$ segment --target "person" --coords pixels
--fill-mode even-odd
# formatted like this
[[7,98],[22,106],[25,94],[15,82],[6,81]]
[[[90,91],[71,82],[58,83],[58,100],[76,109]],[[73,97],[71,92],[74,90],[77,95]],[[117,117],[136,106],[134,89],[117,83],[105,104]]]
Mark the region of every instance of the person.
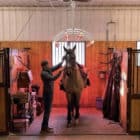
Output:
[[51,133],[53,132],[53,128],[50,128],[48,123],[49,121],[49,120],[51,109],[53,99],[53,95],[54,81],[61,75],[62,71],[61,69],[57,74],[53,75],[53,73],[51,72],[53,72],[61,67],[64,60],[63,58],[61,62],[55,66],[51,67],[49,65],[48,61],[45,61],[47,60],[41,62],[41,64],[42,70],[40,75],[43,83],[43,94],[44,110],[44,114],[41,128],[41,132],[39,133]]

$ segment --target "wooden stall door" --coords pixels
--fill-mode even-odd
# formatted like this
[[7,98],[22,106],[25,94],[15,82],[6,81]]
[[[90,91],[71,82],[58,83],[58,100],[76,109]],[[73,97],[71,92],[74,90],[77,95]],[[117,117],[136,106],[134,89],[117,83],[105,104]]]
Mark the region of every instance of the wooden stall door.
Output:
[[8,109],[8,103],[7,98],[8,100],[8,95],[9,79],[9,55],[8,51],[9,53],[8,49],[0,49],[0,135],[4,135],[8,134],[8,121],[9,123],[8,114],[9,110]]
[[128,119],[127,124],[127,129],[128,133],[133,134],[140,134],[140,64],[139,66],[138,61],[140,58],[140,50],[136,50],[128,49],[128,84],[128,90],[127,107],[127,115]]

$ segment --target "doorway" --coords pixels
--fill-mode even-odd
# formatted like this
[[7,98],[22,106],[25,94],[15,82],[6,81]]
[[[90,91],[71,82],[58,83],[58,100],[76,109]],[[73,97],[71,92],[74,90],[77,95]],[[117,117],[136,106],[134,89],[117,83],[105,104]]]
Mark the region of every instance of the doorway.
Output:
[[[93,90],[89,87],[85,89],[84,89],[81,100],[81,123],[78,127],[74,127],[74,129],[75,130],[66,128],[66,103],[65,94],[64,92],[59,90],[59,82],[60,78],[55,84],[55,95],[52,112],[52,116],[50,122],[51,126],[55,128],[55,133],[53,134],[76,134],[80,133],[89,134],[125,134],[126,132],[124,128],[120,122],[115,122],[108,119],[103,118],[102,107],[103,100],[99,96],[95,96],[90,92],[89,91],[95,92],[94,90],[96,90],[95,85],[95,83],[100,81],[100,87],[105,87],[105,77],[98,77],[99,75],[90,70],[89,72],[89,76],[90,76],[94,79],[94,83],[90,83],[92,84],[91,88],[94,88]],[[32,100],[28,100],[29,95],[26,95],[24,101],[28,101],[28,105],[23,102],[23,107],[21,104],[21,110],[19,106],[19,111],[23,113],[27,112],[27,118],[23,120],[18,121],[20,120],[15,121],[15,128],[12,129],[12,133],[16,134],[29,135],[39,135],[41,124],[43,112],[40,107],[40,112],[41,113],[35,114],[37,110],[33,110],[32,102],[29,102]],[[35,66],[32,70],[33,75],[33,79],[37,79],[35,81],[40,78],[38,77],[40,76],[35,77],[35,74],[40,70],[40,66],[39,66],[42,59],[48,59],[51,63],[51,59],[50,55],[43,57],[38,60],[38,63],[31,63],[37,58],[38,58],[43,55],[38,53],[40,52],[44,53],[43,49],[47,49],[45,48],[40,48],[40,51],[36,52],[36,47],[34,50],[33,48],[29,50],[29,55],[33,55],[30,61],[31,62],[30,67]],[[42,106],[42,102],[41,95],[37,95],[37,98],[30,94],[36,101],[39,105],[41,107]],[[86,52],[87,53],[89,53],[89,57],[92,57],[93,60],[94,58],[90,51],[94,48],[90,47]],[[37,85],[40,87],[39,91],[41,94],[41,85],[42,85],[40,80],[39,79]],[[36,66],[37,64],[38,68],[37,70],[35,70]],[[13,111],[17,112],[16,111],[15,107],[14,107]],[[29,114],[30,110],[30,106],[31,108],[31,114]],[[32,82],[32,84],[36,84],[36,83],[37,82]],[[19,65],[23,65],[19,61]],[[17,106],[14,102],[13,106]],[[86,64],[90,63],[87,60]],[[87,125],[90,129],[87,130]],[[21,92],[24,90],[20,88]],[[26,53],[24,52],[21,52],[18,54],[22,53]],[[38,57],[34,55],[34,54],[38,55]],[[24,68],[20,68],[21,71]],[[101,92],[101,89],[99,89],[98,92],[100,91]],[[64,99],[62,103],[62,100],[59,99]],[[100,96],[102,94],[100,93],[99,93]],[[26,63],[26,59],[25,57],[25,61]],[[23,108],[23,112],[21,111]],[[16,100],[15,100],[15,101],[20,102]],[[12,61],[12,56],[11,59]],[[92,101],[90,100],[93,99]]]
[[[102,108],[102,98],[100,98],[104,92],[106,84],[106,79],[100,75],[100,77],[98,72],[100,69],[99,60],[103,59],[104,61],[104,58],[98,58],[98,54],[102,51],[101,48],[94,46],[95,47],[91,46],[87,48],[86,49],[86,65],[87,65],[89,69],[89,73],[88,73],[91,80],[91,86],[87,88],[85,88],[82,94],[81,101],[81,123],[79,127],[75,127],[71,129],[67,129],[65,123],[66,125],[66,104],[65,93],[59,90],[59,83],[60,79],[57,80],[55,84],[55,96],[53,104],[52,112],[52,116],[50,121],[50,125],[54,127],[56,136],[58,134],[76,134],[80,133],[89,134],[106,134],[125,134],[126,132],[125,124],[126,118],[124,108],[123,109],[125,102],[121,105],[122,107],[120,111],[121,111],[121,118],[120,122],[115,122],[108,119],[104,119],[103,117]],[[40,64],[41,60],[48,59],[51,64],[52,59],[50,53],[51,55],[51,43],[50,43],[42,42],[44,43],[33,44],[27,45],[31,48],[29,51],[30,60],[30,65],[32,72],[33,79],[32,84],[35,85],[39,86],[39,89],[37,97],[37,101],[40,107],[41,105],[42,107],[42,94],[41,96],[42,90],[42,84],[38,73],[41,69],[40,68]],[[24,126],[22,129],[22,125],[17,122],[16,126],[17,128],[12,129],[11,133],[13,134],[30,135],[34,135],[39,134],[43,110],[40,110],[40,113],[36,114],[33,113],[33,109],[32,107],[31,112],[25,117],[29,117],[23,121],[21,121]],[[24,104],[26,108],[22,109],[27,113],[28,109],[30,110],[31,105],[33,105],[30,99],[29,102],[29,106]],[[29,97],[28,95],[23,97],[27,100],[23,101],[28,101]],[[14,102],[14,108],[13,110],[16,114],[16,110],[15,107],[17,106]],[[20,107],[23,108],[22,104],[19,108],[20,113],[21,111]],[[19,102],[18,100],[14,100],[15,103]],[[104,124],[104,129],[102,128],[102,124]],[[94,56],[92,52],[96,52]],[[87,130],[87,126],[91,127]],[[12,62],[12,58],[10,58],[11,63]],[[40,47],[34,47],[36,46],[42,46]],[[92,60],[93,61],[88,61],[88,60]],[[39,128],[38,129],[33,129],[35,128]],[[104,46],[102,49],[104,50]],[[22,93],[23,89],[21,89]],[[34,125],[38,126],[34,127]],[[22,68],[19,69],[22,70]],[[75,132],[73,130],[74,128]],[[92,63],[95,62],[97,63]],[[32,115],[33,117],[30,116]]]

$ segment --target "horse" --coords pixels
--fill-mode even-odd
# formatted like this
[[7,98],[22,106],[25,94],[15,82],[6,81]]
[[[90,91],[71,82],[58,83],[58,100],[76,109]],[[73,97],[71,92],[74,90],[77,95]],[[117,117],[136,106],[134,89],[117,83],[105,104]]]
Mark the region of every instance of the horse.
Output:
[[79,122],[80,111],[79,113],[80,105],[80,99],[82,91],[86,84],[87,77],[86,75],[84,79],[83,77],[80,70],[80,65],[76,62],[76,58],[75,53],[76,46],[75,45],[72,49],[68,49],[64,47],[64,50],[66,54],[65,53],[64,57],[63,57],[66,63],[63,70],[63,75],[61,80],[65,93],[67,101],[67,127],[71,127],[72,125],[72,121],[74,118],[75,124],[76,124],[80,123]]

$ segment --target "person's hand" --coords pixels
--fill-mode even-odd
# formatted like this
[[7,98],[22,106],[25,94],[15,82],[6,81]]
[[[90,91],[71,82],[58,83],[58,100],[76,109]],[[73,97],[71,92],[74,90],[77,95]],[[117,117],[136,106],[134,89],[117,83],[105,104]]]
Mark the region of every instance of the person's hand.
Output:
[[63,56],[62,59],[62,64],[64,62],[65,58],[65,56]]
[[59,73],[60,76],[62,72],[62,71],[61,69],[58,73]]

